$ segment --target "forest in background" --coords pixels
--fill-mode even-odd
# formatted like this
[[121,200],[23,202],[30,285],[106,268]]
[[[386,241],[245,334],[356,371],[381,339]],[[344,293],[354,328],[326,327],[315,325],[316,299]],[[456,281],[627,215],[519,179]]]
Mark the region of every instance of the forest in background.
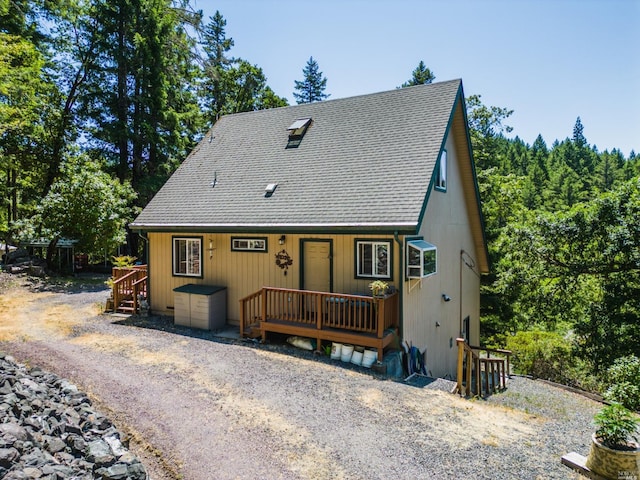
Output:
[[[134,256],[137,252],[136,235],[126,236],[126,225],[151,198],[220,115],[287,105],[287,101],[272,91],[260,66],[232,55],[233,40],[225,35],[226,19],[218,12],[207,20],[186,1],[148,0],[50,0],[0,0],[0,199],[0,240],[10,243],[41,237],[50,239],[49,260],[59,238],[78,238],[78,249],[100,258],[127,240]],[[589,389],[600,389],[607,369],[619,358],[640,355],[640,163],[634,151],[627,158],[618,150],[600,152],[588,142],[579,116],[573,126],[567,125],[567,139],[548,145],[540,135],[531,145],[510,136],[508,108],[483,105],[479,94],[466,99],[492,269],[482,282],[482,342],[513,349],[521,371]],[[323,100],[326,82],[312,57],[296,84],[298,102]],[[403,87],[432,82],[436,77],[421,60]]]

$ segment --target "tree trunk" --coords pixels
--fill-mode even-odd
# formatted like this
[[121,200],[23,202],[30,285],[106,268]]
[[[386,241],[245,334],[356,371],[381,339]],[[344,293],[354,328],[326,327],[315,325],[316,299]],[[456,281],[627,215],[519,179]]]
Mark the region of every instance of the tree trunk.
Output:
[[117,174],[120,181],[124,181],[127,177],[129,166],[128,135],[127,129],[128,111],[129,101],[128,101],[127,78],[126,41],[126,20],[121,14],[118,23],[118,43],[117,66],[117,114],[118,122],[116,128],[117,144],[119,152],[119,162],[117,170]]
[[54,270],[53,259],[53,258],[55,251],[59,239],[56,235],[50,242],[47,248],[46,260],[47,268],[50,270]]

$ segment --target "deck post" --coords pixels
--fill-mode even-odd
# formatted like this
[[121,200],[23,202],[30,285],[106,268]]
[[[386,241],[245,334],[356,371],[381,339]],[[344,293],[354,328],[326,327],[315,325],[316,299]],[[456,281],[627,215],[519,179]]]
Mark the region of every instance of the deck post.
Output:
[[244,334],[245,314],[246,316],[245,307],[245,302],[244,300],[240,300],[240,338],[242,339],[244,338]]
[[323,317],[324,317],[323,312],[323,295],[319,294],[316,297],[316,325],[317,329],[316,342],[316,351],[322,352],[322,339],[320,333],[322,329]]
[[[263,286],[262,290],[261,321],[266,323],[267,319],[267,290]],[[265,343],[266,341],[266,332],[263,328],[262,331],[262,342]]]
[[[315,307],[316,315],[316,321],[317,329],[320,330],[322,329],[322,325],[323,313],[322,309],[323,303],[323,296],[319,294],[317,295],[316,296],[316,309]],[[319,349],[319,344],[318,347]]]
[[464,367],[463,369],[464,359],[464,340],[461,338],[457,338],[456,340],[458,348],[458,353],[457,376],[457,384],[458,391],[461,395],[463,391],[463,373]]
[[138,311],[138,297],[137,276],[136,274],[135,279],[135,280],[132,284],[132,291],[133,311],[134,316]]
[[479,383],[478,377],[479,363],[478,365],[477,359],[474,359],[473,351],[469,349],[467,352],[467,395],[470,396],[473,394],[473,369],[475,365],[476,371],[476,379]]
[[374,302],[374,306],[377,307],[377,338],[381,339],[384,335],[385,319],[385,298],[373,298],[372,302]]

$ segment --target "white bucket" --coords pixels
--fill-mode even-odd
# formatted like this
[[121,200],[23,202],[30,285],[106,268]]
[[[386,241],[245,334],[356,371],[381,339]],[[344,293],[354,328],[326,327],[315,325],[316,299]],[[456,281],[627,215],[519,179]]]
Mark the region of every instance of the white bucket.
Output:
[[340,359],[341,358],[342,350],[342,344],[340,343],[335,343],[335,341],[332,345],[331,350],[331,354],[330,358],[334,360]]
[[367,368],[371,368],[372,364],[376,362],[377,358],[377,351],[373,350],[365,350],[363,355],[362,362],[362,366]]
[[351,360],[351,363],[357,365],[361,365],[363,357],[364,349],[360,347],[356,347],[353,352]]
[[352,345],[344,344],[342,345],[341,354],[341,361],[344,362],[350,362],[354,348],[354,346]]

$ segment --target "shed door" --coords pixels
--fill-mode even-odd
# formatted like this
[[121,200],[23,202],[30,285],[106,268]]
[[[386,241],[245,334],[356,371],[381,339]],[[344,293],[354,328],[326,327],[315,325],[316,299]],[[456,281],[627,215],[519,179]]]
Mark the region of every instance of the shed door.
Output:
[[332,292],[332,286],[331,276],[332,270],[332,245],[331,240],[302,240],[303,259],[302,266],[303,271],[301,288],[306,290],[326,292]]

